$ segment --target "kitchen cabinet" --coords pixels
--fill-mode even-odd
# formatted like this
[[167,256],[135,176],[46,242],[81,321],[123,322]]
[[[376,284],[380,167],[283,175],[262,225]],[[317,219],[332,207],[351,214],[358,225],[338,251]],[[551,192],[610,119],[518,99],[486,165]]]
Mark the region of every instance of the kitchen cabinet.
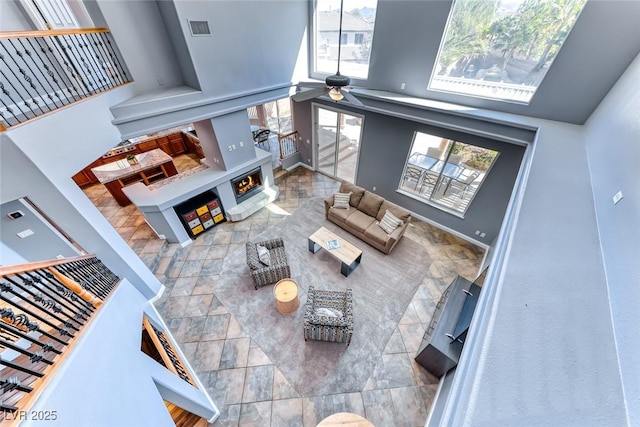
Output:
[[186,147],[186,151],[196,153],[200,159],[205,157],[204,153],[197,137],[197,136],[193,135],[187,132],[183,134],[184,140]]
[[137,155],[136,156],[138,163],[134,165],[127,165],[126,161],[118,161],[109,163],[94,169],[94,173],[115,199],[122,206],[127,206],[131,202],[123,192],[122,188],[136,183],[141,182],[147,185],[157,181],[177,174],[176,168],[172,161],[171,157],[165,153],[160,149],[157,149]]
[[174,156],[185,153],[185,146],[183,141],[183,137],[181,132],[168,135],[170,150],[170,155]]
[[146,152],[158,148],[158,144],[156,139],[151,139],[149,140],[143,141],[137,144],[137,153],[135,154]]

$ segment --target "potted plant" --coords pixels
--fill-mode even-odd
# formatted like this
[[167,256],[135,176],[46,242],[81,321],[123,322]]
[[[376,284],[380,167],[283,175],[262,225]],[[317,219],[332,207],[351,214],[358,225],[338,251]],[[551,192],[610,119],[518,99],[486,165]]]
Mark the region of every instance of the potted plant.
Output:
[[127,155],[126,159],[129,163],[129,164],[133,165],[138,164],[138,161],[135,155],[131,154],[129,155]]

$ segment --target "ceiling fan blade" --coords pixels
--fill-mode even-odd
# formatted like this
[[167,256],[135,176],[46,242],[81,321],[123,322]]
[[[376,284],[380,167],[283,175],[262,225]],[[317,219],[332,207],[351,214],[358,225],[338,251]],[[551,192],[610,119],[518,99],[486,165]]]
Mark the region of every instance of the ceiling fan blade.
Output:
[[341,90],[342,94],[347,101],[352,104],[356,106],[364,106],[364,104],[352,94],[345,90]]
[[291,96],[291,99],[296,102],[300,102],[304,101],[320,96],[324,94],[329,90],[327,87],[317,88],[306,91],[302,91]]
[[298,81],[298,86],[302,88],[323,88],[327,86],[325,82],[315,81],[300,81],[299,83]]

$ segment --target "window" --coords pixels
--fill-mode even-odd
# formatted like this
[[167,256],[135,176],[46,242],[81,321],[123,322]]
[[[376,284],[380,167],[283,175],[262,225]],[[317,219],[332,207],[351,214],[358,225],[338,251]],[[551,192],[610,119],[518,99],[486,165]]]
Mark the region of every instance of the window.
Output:
[[480,97],[528,103],[531,99],[559,51],[587,0],[454,0],[446,29],[429,85],[429,90],[438,90]]
[[290,99],[288,97],[274,101],[248,108],[247,110],[251,125],[269,129],[273,132],[281,135],[292,132],[292,119]]
[[[344,0],[344,14],[340,9],[340,0],[316,0],[314,27],[314,64],[313,69],[315,73],[330,75],[335,74],[338,68],[338,42],[340,46],[340,73],[353,78],[366,79],[368,74],[371,45],[374,30],[377,5],[377,0]],[[342,14],[342,37],[338,38],[341,12]],[[349,37],[349,33],[354,33],[355,37]]]
[[398,189],[416,198],[453,213],[464,214],[499,155],[496,151],[424,133],[416,132]]

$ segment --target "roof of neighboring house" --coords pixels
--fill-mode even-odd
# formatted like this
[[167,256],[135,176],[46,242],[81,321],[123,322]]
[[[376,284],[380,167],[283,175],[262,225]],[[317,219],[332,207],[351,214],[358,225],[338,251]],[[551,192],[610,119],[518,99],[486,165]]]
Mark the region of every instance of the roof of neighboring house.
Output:
[[[319,31],[339,31],[339,23],[340,15],[339,11],[317,11],[317,23]],[[371,31],[373,28],[373,24],[362,19],[345,12],[343,18],[342,27],[343,31]]]

